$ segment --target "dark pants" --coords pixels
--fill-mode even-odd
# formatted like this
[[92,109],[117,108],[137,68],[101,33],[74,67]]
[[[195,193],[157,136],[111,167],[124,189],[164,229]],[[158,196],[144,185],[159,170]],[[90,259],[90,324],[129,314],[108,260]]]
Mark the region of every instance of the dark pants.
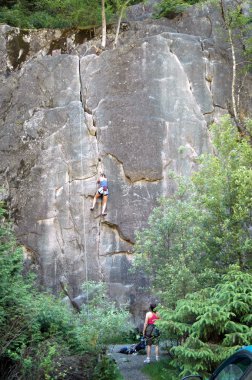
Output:
[[149,346],[153,345],[157,345],[159,340],[158,337],[153,337],[152,334],[154,327],[154,325],[152,324],[148,324],[145,332],[146,340],[146,344]]

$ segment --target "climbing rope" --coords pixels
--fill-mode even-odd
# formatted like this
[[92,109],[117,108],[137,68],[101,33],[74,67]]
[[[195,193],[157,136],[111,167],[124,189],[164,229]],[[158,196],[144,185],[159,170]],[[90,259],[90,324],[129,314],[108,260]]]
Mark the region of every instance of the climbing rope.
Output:
[[[82,199],[82,203],[83,231],[84,236],[83,241],[85,243],[80,245],[83,247],[83,253],[85,264],[85,277],[86,285],[87,305],[87,314],[88,312],[89,293],[88,284],[88,268],[87,261],[86,240],[86,233],[85,212],[85,199],[84,190],[83,179],[81,181],[82,185],[81,187]],[[82,137],[82,111],[80,106],[79,113],[79,133],[80,137],[81,163],[81,176],[82,176],[84,172],[83,167],[83,156]]]

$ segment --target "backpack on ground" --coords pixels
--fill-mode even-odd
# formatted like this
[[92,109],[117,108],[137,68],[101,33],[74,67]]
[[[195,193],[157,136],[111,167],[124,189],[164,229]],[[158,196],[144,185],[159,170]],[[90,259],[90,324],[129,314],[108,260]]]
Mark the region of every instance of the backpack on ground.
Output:
[[122,347],[119,351],[119,353],[126,354],[136,354],[138,351],[143,350],[145,349],[146,345],[146,340],[142,337],[139,343],[135,344],[132,345],[128,347],[126,346]]

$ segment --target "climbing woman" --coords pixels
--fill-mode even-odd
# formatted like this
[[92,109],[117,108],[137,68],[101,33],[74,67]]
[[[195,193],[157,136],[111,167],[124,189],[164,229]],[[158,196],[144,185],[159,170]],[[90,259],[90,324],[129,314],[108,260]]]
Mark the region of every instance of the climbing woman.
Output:
[[99,186],[99,187],[95,195],[93,200],[93,204],[90,210],[93,211],[96,204],[97,199],[101,197],[102,197],[102,216],[104,216],[107,214],[105,213],[108,197],[108,193],[109,195],[108,188],[108,182],[105,173],[101,173],[99,178],[97,182]]
[[155,326],[155,322],[160,318],[158,312],[155,311],[157,305],[155,304],[150,304],[150,311],[146,313],[146,315],[143,330],[143,334],[146,338],[146,346],[147,356],[145,360],[144,359],[144,363],[150,363],[151,347],[153,345],[155,345],[156,362],[157,361],[159,360],[159,348],[158,344],[159,331]]

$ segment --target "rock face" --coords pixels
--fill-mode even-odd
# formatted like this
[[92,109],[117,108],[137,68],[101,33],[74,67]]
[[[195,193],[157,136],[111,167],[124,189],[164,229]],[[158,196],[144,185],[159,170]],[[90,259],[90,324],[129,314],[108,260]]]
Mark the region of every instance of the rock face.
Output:
[[[207,8],[192,10],[183,16],[172,20],[145,20],[145,12],[138,7],[132,8],[126,28],[121,34],[118,48],[100,52],[94,30],[81,34],[77,31],[23,31],[0,25],[0,108],[1,118],[0,161],[1,185],[11,208],[18,239],[25,247],[28,258],[36,259],[42,284],[56,292],[60,290],[60,280],[67,282],[75,298],[81,293],[81,286],[85,280],[102,280],[108,283],[111,297],[122,303],[129,301],[132,313],[138,316],[145,300],[139,296],[143,281],[142,274],[135,276],[128,271],[131,264],[135,232],[146,226],[148,217],[160,196],[166,196],[174,192],[174,185],[169,178],[169,170],[189,177],[195,168],[198,155],[211,149],[207,125],[228,110],[231,97],[231,70],[227,47],[217,33],[222,20],[217,10]],[[110,192],[107,217],[99,217],[101,207],[99,201],[95,212],[90,211],[98,174],[102,169],[107,174]],[[244,113],[249,114],[248,101],[244,105]],[[109,42],[114,38],[111,31]],[[244,97],[248,100],[245,87]]]

